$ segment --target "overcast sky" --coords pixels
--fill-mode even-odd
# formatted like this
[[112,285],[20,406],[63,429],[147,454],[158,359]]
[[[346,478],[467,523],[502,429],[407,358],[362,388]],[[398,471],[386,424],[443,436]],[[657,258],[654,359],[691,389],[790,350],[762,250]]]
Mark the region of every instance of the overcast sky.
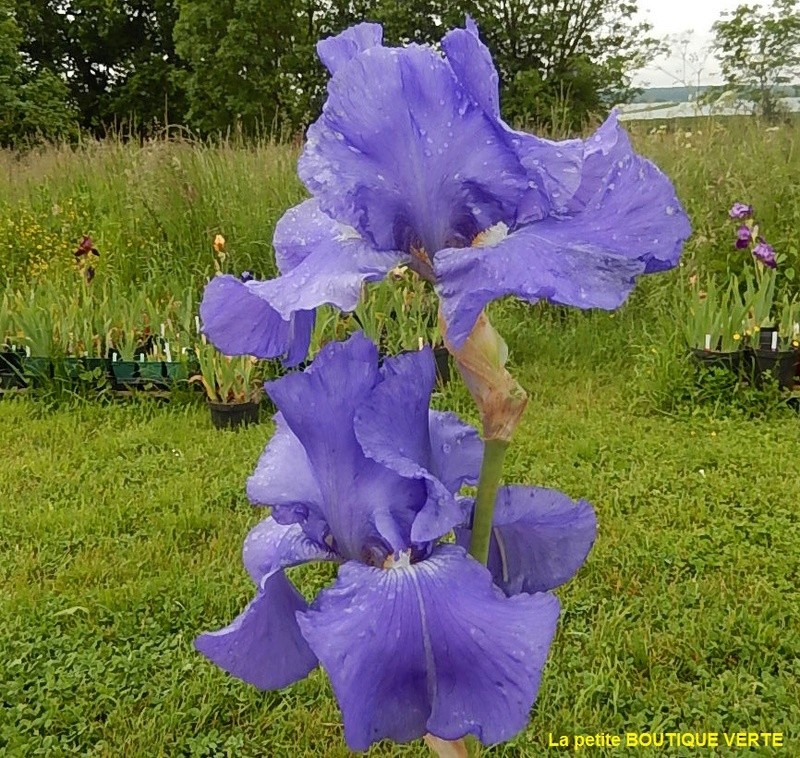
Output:
[[654,61],[635,76],[634,83],[638,86],[677,86],[698,84],[719,83],[718,65],[713,55],[707,52],[712,36],[710,28],[723,12],[735,9],[744,0],[639,0],[640,15],[653,25],[653,34],[658,37],[670,35],[682,35],[692,30],[686,50],[686,61],[685,66],[680,46],[672,42],[672,55]]

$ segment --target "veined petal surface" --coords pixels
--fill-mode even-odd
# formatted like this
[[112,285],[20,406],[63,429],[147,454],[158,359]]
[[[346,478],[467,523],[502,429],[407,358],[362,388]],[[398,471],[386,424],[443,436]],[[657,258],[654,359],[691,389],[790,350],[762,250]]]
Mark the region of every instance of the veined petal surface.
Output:
[[406,253],[423,247],[430,256],[445,246],[468,244],[478,232],[500,221],[512,223],[520,197],[528,188],[528,176],[504,141],[501,127],[478,106],[459,83],[448,63],[430,48],[413,45],[403,48],[371,47],[338,69],[328,84],[328,98],[319,120],[309,128],[305,149],[299,163],[300,177],[328,215],[357,229],[363,238],[381,250],[400,250]]
[[298,613],[299,626],[329,676],[343,713],[346,740],[353,750],[364,750],[383,737],[403,743],[430,733],[449,741],[472,733],[486,745],[509,739],[526,726],[559,614],[558,600],[550,594],[522,595],[506,599],[493,585],[488,570],[455,545],[440,545],[427,560],[382,570],[350,562],[341,567],[336,584],[321,592],[309,611]]

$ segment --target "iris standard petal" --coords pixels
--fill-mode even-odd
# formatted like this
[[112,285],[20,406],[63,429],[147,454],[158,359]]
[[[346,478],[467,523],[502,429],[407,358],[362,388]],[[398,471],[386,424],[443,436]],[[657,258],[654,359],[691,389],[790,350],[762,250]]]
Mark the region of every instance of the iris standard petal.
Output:
[[227,672],[263,690],[279,689],[303,678],[317,665],[317,659],[300,632],[295,614],[307,609],[307,603],[280,570],[265,580],[257,595],[237,618],[228,626],[217,631],[202,634],[195,639],[195,648]]
[[[488,567],[497,585],[508,595],[541,592],[553,589],[571,579],[583,564],[595,540],[597,527],[596,516],[591,506],[584,500],[574,501],[563,493],[552,489],[521,486],[501,487],[497,495],[489,553]],[[471,530],[459,527],[456,531],[456,542],[467,549],[471,536]]]
[[463,344],[483,307],[493,299],[512,294],[532,302],[540,299],[581,308],[615,309],[623,303],[632,289],[637,275],[676,266],[684,242],[690,234],[690,225],[670,182],[653,164],[642,158],[631,156],[615,165],[584,211],[573,216],[555,217],[532,223],[486,246],[440,251],[434,262],[442,311],[448,327],[448,338],[458,347]]
[[471,733],[487,745],[508,739],[524,728],[537,692],[559,612],[558,600],[550,594],[522,595],[506,599],[493,585],[488,570],[455,545],[441,545],[424,561],[409,565],[398,562],[393,568],[378,569],[351,562],[342,566],[334,586],[322,591],[308,612],[297,614],[301,630],[329,676],[343,714],[346,741],[353,750],[364,750],[377,740],[389,738],[402,743],[430,733],[449,741]]
[[452,29],[443,37],[441,44],[449,63],[460,83],[477,104],[490,116],[500,120],[499,76],[493,62],[490,51],[479,39],[477,27],[472,19],[468,17],[466,29]]
[[581,140],[570,140],[558,142],[543,139],[527,133],[511,129],[501,118],[499,103],[499,77],[488,49],[479,38],[477,28],[469,17],[466,29],[454,29],[446,34],[441,43],[447,59],[460,83],[478,105],[501,126],[506,142],[513,150],[529,175],[529,187],[518,199],[516,222],[521,223],[541,219],[552,211],[562,209],[580,185],[583,157],[583,146]]
[[627,133],[618,121],[618,111],[614,109],[595,133],[583,143],[583,161],[579,186],[569,203],[567,210],[572,214],[585,210],[597,193],[605,190],[608,181],[607,177],[616,168],[621,168],[623,163],[636,157]]
[[200,314],[203,331],[214,345],[225,355],[251,355],[261,358],[272,358],[285,356],[285,365],[295,365],[306,358],[314,322],[314,312],[298,312],[285,319],[255,292],[260,283],[254,280],[246,283],[231,275],[215,276],[206,286],[200,306]]
[[326,546],[309,537],[299,524],[280,524],[270,516],[260,522],[249,532],[244,542],[242,554],[244,565],[256,585],[260,586],[279,570],[313,561],[335,561],[339,558]]
[[302,444],[290,429],[281,413],[277,413],[274,418],[276,427],[272,437],[258,461],[254,472],[247,481],[247,494],[250,501],[256,505],[271,506],[273,517],[281,524],[299,523],[309,527],[308,531],[318,539],[324,537],[325,525],[320,523],[315,526],[308,523],[309,518],[318,517],[322,508],[322,494]]
[[385,540],[393,551],[407,547],[407,539],[397,543],[398,533],[384,534],[392,522],[390,518],[378,518],[378,514],[407,513],[417,502],[424,502],[424,486],[418,482],[404,478],[365,456],[354,432],[354,416],[381,379],[378,367],[377,347],[360,333],[345,342],[327,344],[307,370],[267,383],[267,390],[302,447],[320,490],[320,501],[309,505],[307,518],[320,520],[327,524],[333,543],[331,547],[344,558],[364,560],[366,551]]
[[425,249],[430,254],[448,245],[467,244],[481,230],[501,220],[512,223],[520,195],[528,188],[528,177],[503,139],[499,125],[485,114],[460,85],[447,62],[429,48],[413,45],[400,49],[372,47],[338,70],[328,84],[328,99],[319,120],[309,128],[306,146],[299,162],[299,175],[325,212],[341,222],[353,226],[368,241],[381,250]]
[[[434,462],[430,431],[429,410],[430,399],[435,382],[435,365],[430,347],[386,360],[381,371],[385,380],[377,385],[358,409],[355,418],[356,436],[366,456],[380,463],[405,478],[420,480],[425,484],[428,497],[418,503],[409,503],[410,508],[403,513],[393,508],[393,516],[401,521],[412,541],[418,543],[434,540],[451,530],[461,519],[462,512],[454,496],[458,489],[451,491],[432,471]],[[443,453],[439,449],[436,460],[438,464]]]
[[372,23],[362,23],[349,28],[337,35],[320,40],[317,44],[316,49],[322,63],[333,74],[342,66],[365,50],[382,44],[383,30],[380,24]]

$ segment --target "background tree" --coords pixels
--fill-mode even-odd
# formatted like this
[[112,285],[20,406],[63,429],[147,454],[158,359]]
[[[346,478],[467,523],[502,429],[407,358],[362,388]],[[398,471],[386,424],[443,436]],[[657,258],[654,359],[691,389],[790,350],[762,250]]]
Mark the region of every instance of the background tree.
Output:
[[32,68],[37,71],[50,71],[68,83],[70,95],[80,110],[82,127],[98,132],[111,124],[162,125],[165,119],[175,122],[183,121],[185,107],[175,72],[178,64],[172,39],[177,10],[171,0],[17,0],[17,17],[23,33],[23,50]]
[[16,146],[39,140],[52,140],[69,138],[77,134],[77,111],[72,104],[66,84],[51,71],[45,70],[38,71],[30,65],[21,49],[23,34],[17,20],[15,4],[10,0],[0,0],[0,100],[3,104],[0,114],[0,146]]
[[660,51],[662,44],[650,35],[651,25],[634,19],[639,8],[634,0],[471,0],[470,8],[495,58],[504,92],[503,107],[506,118],[512,121],[531,121],[551,124],[555,121],[566,127],[572,127],[584,121],[591,115],[605,112],[613,104],[629,101],[637,91],[631,85],[631,75]]
[[780,87],[800,81],[800,0],[774,0],[769,8],[758,5],[740,5],[731,13],[726,13],[713,25],[714,37],[713,45],[727,89],[732,90],[739,96],[753,101],[759,114],[773,120],[779,110]]

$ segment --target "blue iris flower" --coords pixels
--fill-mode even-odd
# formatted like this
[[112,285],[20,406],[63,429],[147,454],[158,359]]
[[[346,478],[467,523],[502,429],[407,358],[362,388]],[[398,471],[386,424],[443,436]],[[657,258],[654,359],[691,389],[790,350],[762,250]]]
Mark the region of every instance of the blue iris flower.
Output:
[[[232,625],[197,638],[196,648],[228,672],[262,689],[282,688],[306,676],[319,662],[328,674],[342,710],[346,740],[354,751],[386,737],[402,743],[430,733],[448,741],[472,734],[487,744],[509,739],[525,727],[556,626],[560,606],[549,590],[569,579],[584,562],[596,535],[595,513],[588,504],[552,490],[519,486],[502,487],[498,495],[488,569],[466,553],[473,501],[458,494],[463,485],[476,483],[484,447],[476,431],[452,414],[428,408],[436,376],[430,348],[388,359],[379,367],[377,348],[360,333],[345,342],[328,344],[307,369],[266,384],[277,409],[275,432],[247,485],[251,502],[272,507],[272,513],[252,530],[244,542],[243,561],[258,590],[254,598]],[[339,563],[337,579],[308,604],[285,575],[285,568],[317,560]],[[439,541],[455,529],[456,545]]]
[[302,351],[310,312],[325,303],[350,312],[358,304],[362,283],[382,280],[397,264],[407,264],[435,284],[451,345],[460,348],[486,303],[506,295],[585,308],[615,309],[625,301],[639,275],[674,268],[691,227],[669,179],[649,161],[635,154],[614,112],[590,139],[554,142],[511,129],[500,116],[497,72],[472,20],[465,29],[451,30],[442,41],[443,56],[428,46],[383,47],[381,26],[366,22],[318,43],[318,54],[332,75],[321,117],[309,129],[298,172],[312,197],[287,212],[276,227],[274,243],[280,276],[270,281],[237,282],[231,277],[217,277],[208,286],[203,305],[204,330],[224,353]]

